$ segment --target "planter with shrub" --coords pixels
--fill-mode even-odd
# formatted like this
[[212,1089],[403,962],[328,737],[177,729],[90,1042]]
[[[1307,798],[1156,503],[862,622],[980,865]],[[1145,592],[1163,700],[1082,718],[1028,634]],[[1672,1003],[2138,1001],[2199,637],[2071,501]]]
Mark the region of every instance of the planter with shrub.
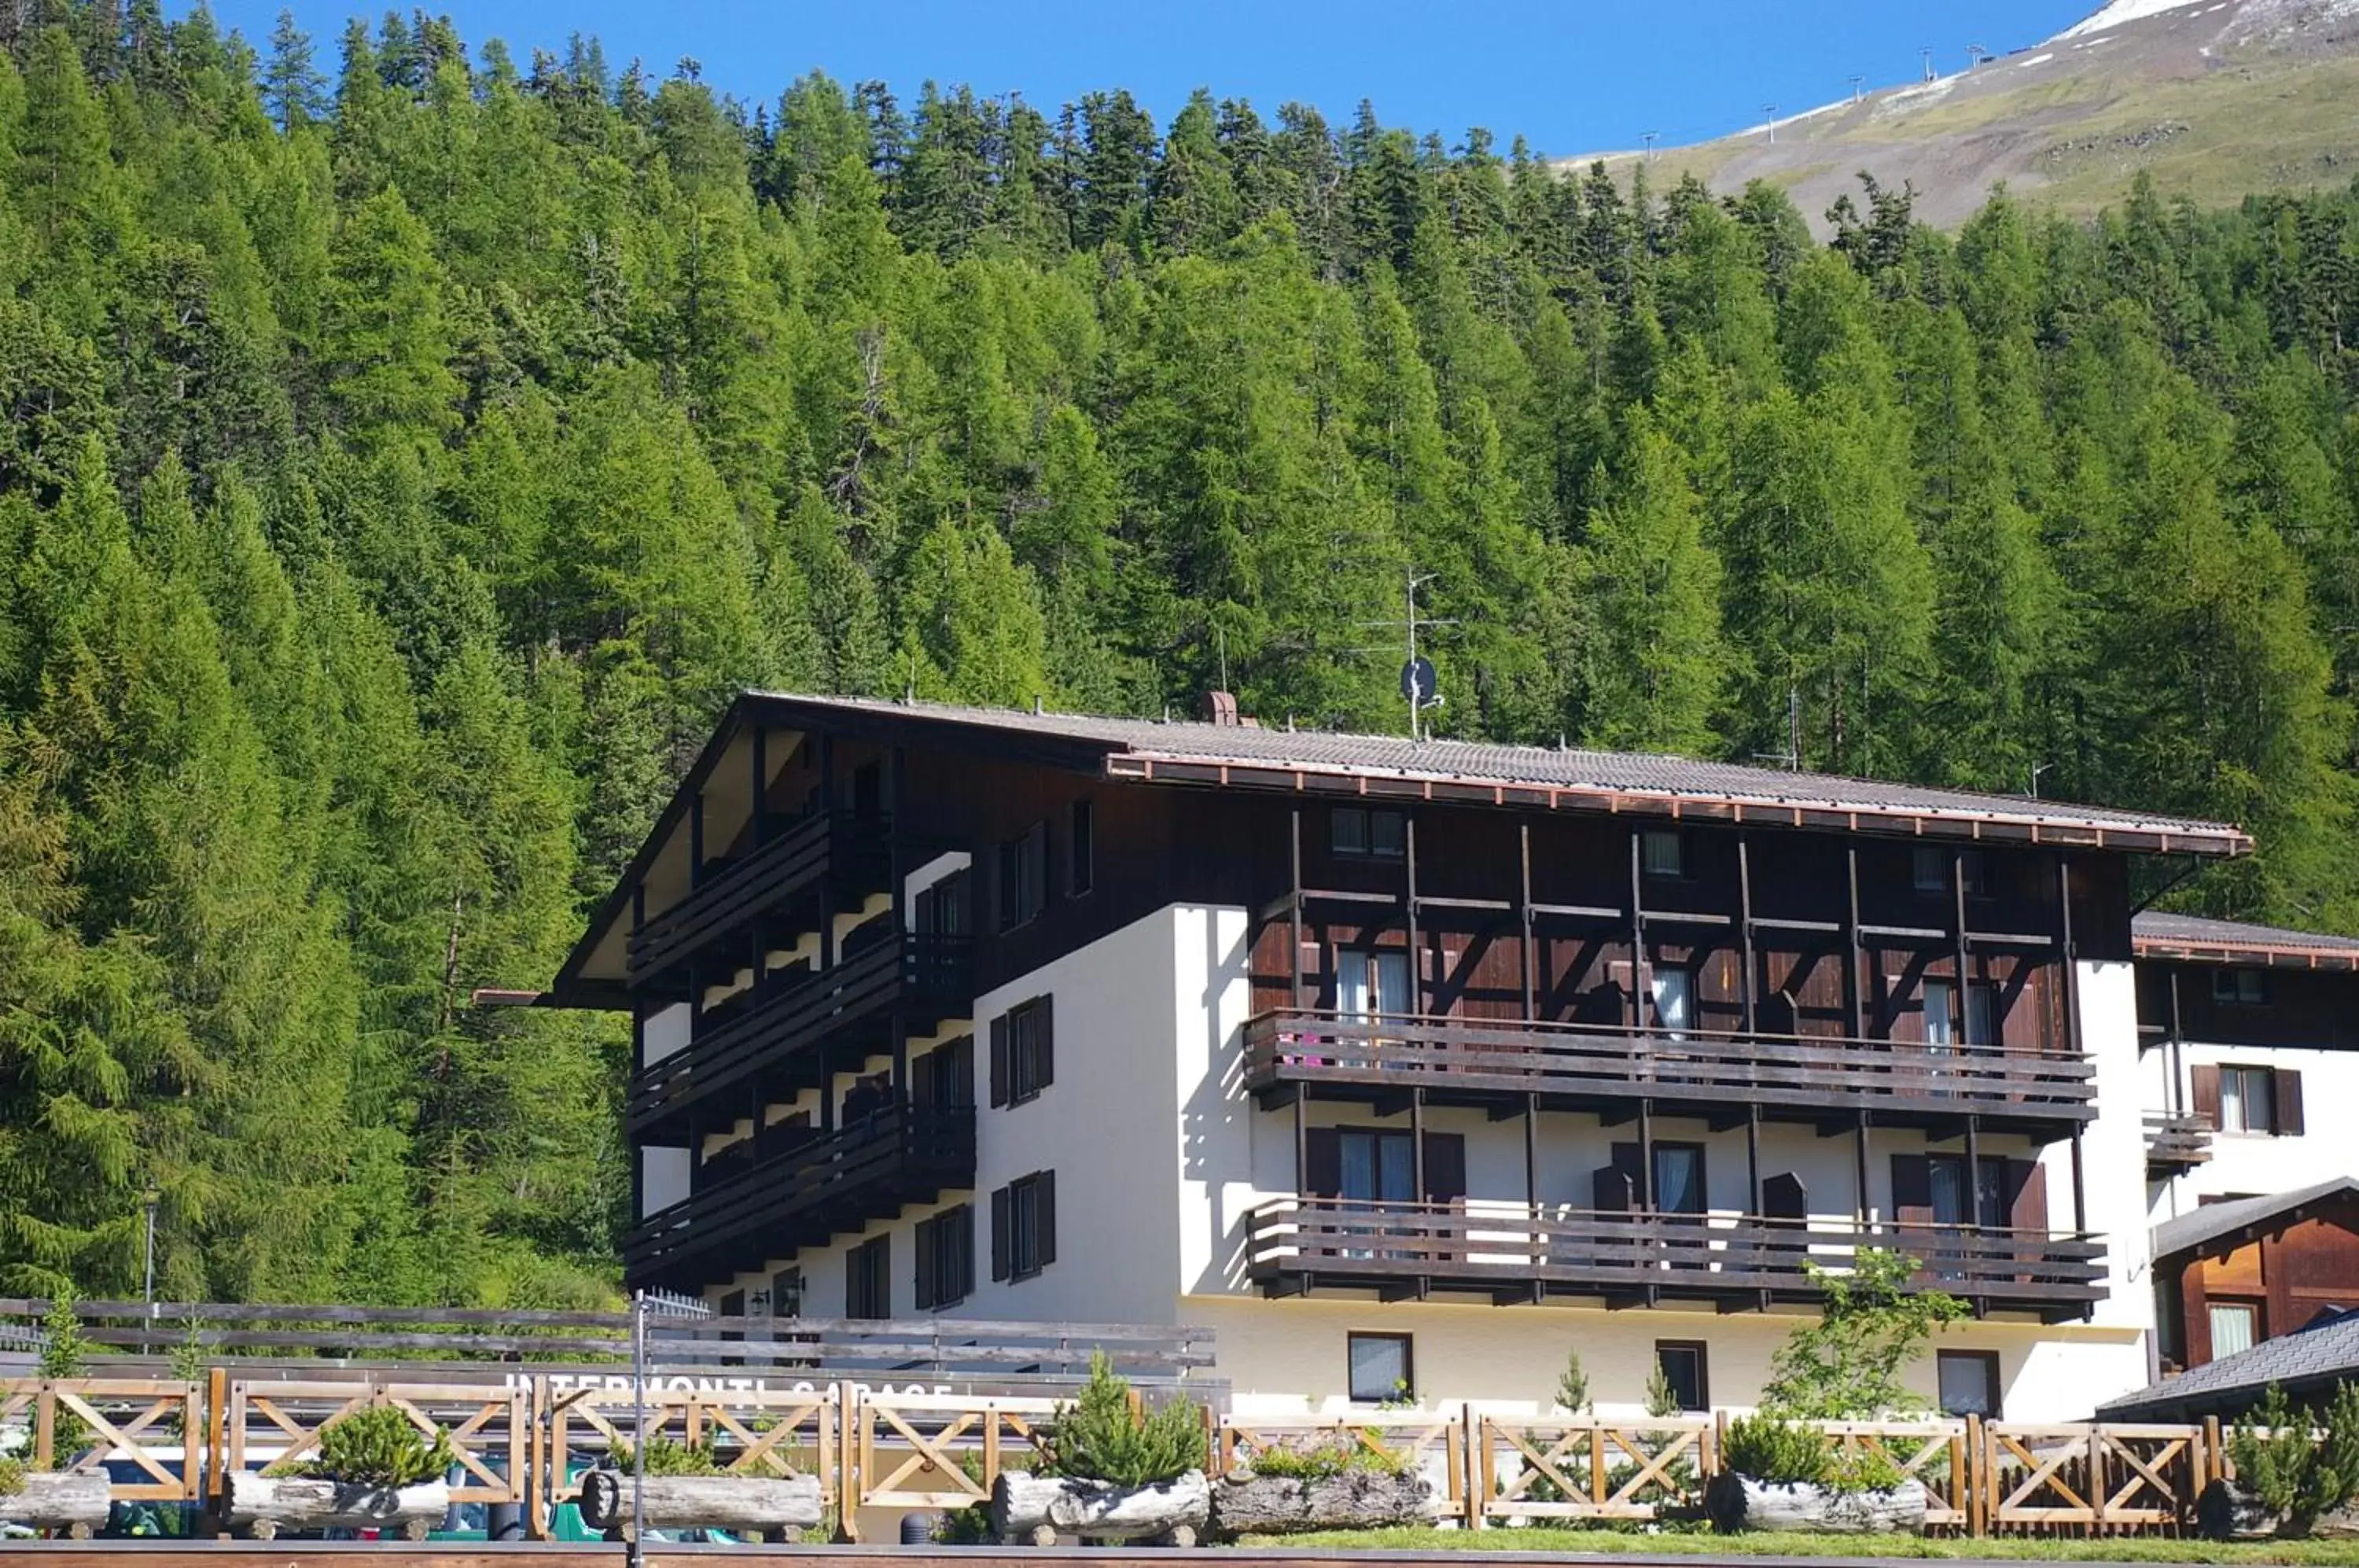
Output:
[[2321,1416],[2292,1405],[2279,1388],[2272,1386],[2266,1399],[2233,1428],[2226,1446],[2234,1478],[2214,1478],[2198,1500],[2197,1519],[2202,1534],[2215,1540],[2292,1538],[2359,1539],[2359,1385],[2340,1385]]
[[1432,1484],[1401,1455],[1371,1448],[1346,1433],[1308,1449],[1274,1448],[1256,1456],[1250,1466],[1222,1476],[1211,1488],[1211,1524],[1223,1537],[1290,1534],[1314,1530],[1379,1529],[1429,1522],[1432,1515]]
[[[821,1486],[817,1475],[783,1476],[734,1472],[721,1466],[709,1444],[686,1444],[658,1435],[648,1441],[636,1515],[647,1527],[668,1530],[711,1529],[780,1542],[799,1541],[802,1531],[821,1526],[825,1513]],[[585,1523],[614,1541],[630,1541],[634,1536],[634,1455],[626,1446],[609,1455],[614,1464],[587,1472],[582,1478],[580,1509]]]
[[0,1520],[37,1530],[60,1530],[78,1540],[87,1539],[106,1521],[110,1505],[110,1478],[103,1472],[31,1471],[16,1459],[0,1460]]
[[443,1431],[426,1432],[399,1407],[383,1406],[354,1411],[321,1430],[317,1458],[275,1465],[260,1473],[235,1473],[227,1478],[226,1520],[233,1530],[259,1540],[273,1540],[283,1530],[374,1529],[419,1541],[448,1513],[451,1496],[445,1476],[457,1459]]
[[1729,1423],[1721,1469],[1706,1487],[1706,1511],[1718,1530],[1792,1530],[1839,1533],[1875,1533],[1923,1529],[1930,1500],[1923,1483],[1903,1477],[1887,1458],[1863,1451],[1837,1454],[1821,1431],[1758,1414]]
[[1089,1541],[1147,1541],[1184,1546],[1195,1544],[1210,1516],[1210,1489],[1206,1475],[1207,1438],[1201,1408],[1180,1399],[1134,1415],[1127,1386],[1102,1355],[1093,1357],[1092,1376],[1074,1402],[1059,1408],[1049,1436],[1049,1465],[1031,1473],[1003,1471],[994,1484],[990,1518],[992,1531],[1003,1543],[1052,1545],[1061,1534]]

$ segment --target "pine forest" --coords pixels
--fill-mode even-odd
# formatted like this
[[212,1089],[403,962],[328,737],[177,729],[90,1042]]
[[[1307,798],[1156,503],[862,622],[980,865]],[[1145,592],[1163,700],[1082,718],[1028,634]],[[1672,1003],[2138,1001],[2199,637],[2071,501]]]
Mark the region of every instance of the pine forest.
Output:
[[2094,224],[1998,193],[1953,234],[1864,174],[1820,240],[1785,196],[1559,167],[1526,147],[1197,95],[1161,120],[1120,89],[1061,106],[807,75],[757,105],[571,44],[514,51],[425,14],[254,44],[145,0],[9,0],[0,13],[0,1279],[14,1292],[137,1293],[146,1196],[156,1195],[161,1298],[571,1307],[611,1300],[626,1181],[616,1117],[628,1033],[620,1019],[467,1005],[473,987],[545,985],[733,692],[748,686],[1135,713],[1187,713],[1223,681],[1265,723],[1404,730],[1392,633],[1415,572],[1442,689],[1441,735],[1677,752],[2123,804],[2246,823],[2260,852],[2173,895],[2206,911],[2359,931],[2353,688],[2359,660],[2359,187],[2199,211],[2136,184]]

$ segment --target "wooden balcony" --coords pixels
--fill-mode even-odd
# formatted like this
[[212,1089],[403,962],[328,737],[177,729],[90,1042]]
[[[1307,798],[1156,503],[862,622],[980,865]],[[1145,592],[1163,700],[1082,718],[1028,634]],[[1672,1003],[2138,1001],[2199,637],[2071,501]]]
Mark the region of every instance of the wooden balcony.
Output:
[[770,996],[745,997],[725,1019],[714,1022],[685,1047],[640,1072],[631,1085],[625,1106],[625,1128],[636,1142],[681,1119],[689,1111],[724,1091],[738,1091],[733,1104],[743,1106],[766,1089],[783,1093],[818,1082],[820,1069],[813,1047],[853,1043],[866,1029],[880,1049],[890,1049],[882,1030],[897,1010],[906,1029],[921,1033],[972,1008],[971,943],[963,938],[905,934],[877,942],[829,970],[783,985]]
[[882,891],[889,880],[889,822],[885,818],[836,812],[818,815],[782,827],[766,844],[734,861],[707,863],[701,882],[676,904],[639,926],[630,936],[627,966],[628,981],[635,986],[703,946],[834,876],[850,890]]
[[1611,1213],[1480,1200],[1437,1203],[1375,1203],[1345,1199],[1283,1198],[1264,1203],[1248,1214],[1247,1273],[1269,1296],[1295,1295],[1324,1289],[1373,1290],[1387,1300],[1417,1299],[1439,1292],[1477,1292],[1502,1304],[1533,1302],[1547,1297],[1603,1297],[1611,1305],[1650,1305],[1664,1300],[1711,1301],[1726,1312],[1823,1299],[1805,1263],[1840,1269],[1864,1246],[1896,1249],[1920,1260],[1919,1287],[1945,1290],[1984,1311],[2035,1313],[2047,1322],[2080,1317],[2104,1295],[2102,1243],[2089,1236],[2002,1228],[1852,1224],[1844,1221]]
[[2001,1048],[1962,1047],[1938,1051],[1922,1044],[1835,1038],[1650,1032],[1607,1026],[1455,1018],[1361,1019],[1324,1011],[1286,1009],[1255,1017],[1245,1029],[1245,1083],[1269,1105],[1305,1090],[1318,1097],[1378,1100],[1422,1088],[1429,1103],[1502,1106],[1537,1094],[1543,1108],[1616,1111],[1645,1100],[1658,1112],[1741,1123],[1756,1106],[1766,1119],[1830,1123],[1870,1113],[1878,1125],[1946,1128],[1973,1114],[1989,1128],[2061,1138],[2095,1116],[2094,1068],[2084,1059]]
[[2148,1113],[2144,1118],[2147,1174],[2150,1179],[2161,1179],[2188,1172],[2209,1161],[2212,1156],[2212,1127],[2203,1117],[2190,1113]]
[[707,1282],[703,1270],[734,1260],[778,1258],[897,1214],[904,1204],[931,1203],[943,1191],[972,1187],[974,1180],[975,1128],[972,1106],[913,1109],[897,1105],[832,1133],[813,1135],[771,1152],[756,1146],[751,1159],[727,1162],[687,1198],[649,1216],[627,1234],[622,1249],[627,1285],[697,1288]]

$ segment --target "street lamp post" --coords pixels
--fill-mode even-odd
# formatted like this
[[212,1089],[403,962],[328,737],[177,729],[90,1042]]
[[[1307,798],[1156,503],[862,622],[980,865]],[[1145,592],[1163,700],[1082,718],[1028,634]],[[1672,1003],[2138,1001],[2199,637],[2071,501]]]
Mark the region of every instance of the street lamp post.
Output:
[[[157,1216],[161,1195],[158,1188],[151,1182],[144,1192],[145,1234],[144,1255],[144,1300],[151,1331],[156,1313],[155,1267],[155,1249]],[[142,1355],[152,1354],[152,1341],[142,1339]]]

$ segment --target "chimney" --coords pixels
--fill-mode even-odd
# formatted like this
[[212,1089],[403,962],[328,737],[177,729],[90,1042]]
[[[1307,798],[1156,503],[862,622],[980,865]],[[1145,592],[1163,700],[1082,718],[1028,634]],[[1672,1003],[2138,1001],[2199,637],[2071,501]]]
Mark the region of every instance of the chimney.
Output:
[[1225,691],[1213,691],[1206,693],[1202,701],[1201,714],[1203,721],[1217,725],[1234,727],[1238,725],[1240,722],[1237,702],[1234,694]]

